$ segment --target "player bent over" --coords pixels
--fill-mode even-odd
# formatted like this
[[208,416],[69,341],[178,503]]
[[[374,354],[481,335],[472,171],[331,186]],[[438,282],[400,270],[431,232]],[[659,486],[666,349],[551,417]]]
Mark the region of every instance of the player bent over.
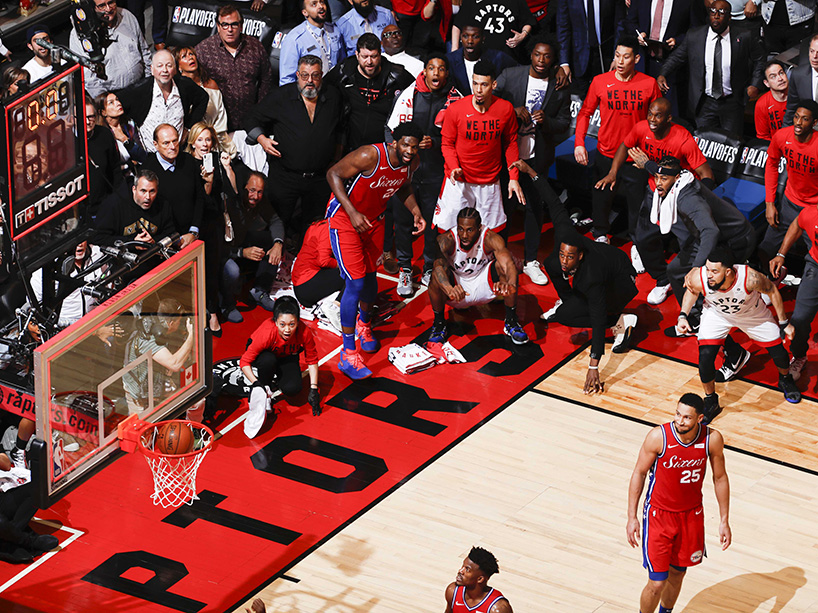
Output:
[[483,226],[480,214],[475,208],[465,207],[458,212],[456,229],[440,235],[437,243],[442,255],[436,259],[428,291],[434,315],[434,321],[428,341],[434,343],[444,343],[447,336],[445,306],[447,302],[454,308],[463,308],[490,302],[497,296],[503,296],[506,312],[505,317],[504,332],[516,344],[524,344],[530,341],[518,320],[516,312],[517,292],[517,269],[503,240],[499,235]]
[[[677,327],[682,332],[692,331],[686,316],[701,294],[705,295],[698,334],[699,350],[699,374],[705,394],[705,423],[711,422],[722,410],[715,389],[715,382],[730,380],[750,358],[750,354],[728,336],[732,328],[739,328],[758,344],[766,348],[779,372],[779,388],[788,402],[798,403],[802,398],[789,371],[789,356],[781,341],[781,328],[788,325],[783,301],[776,286],[765,276],[746,265],[735,263],[733,254],[728,248],[718,246],[711,252],[703,268],[694,267],[685,278],[685,291]],[[724,365],[716,376],[715,360],[722,343],[725,349]],[[778,317],[777,324],[760,294],[768,295]]]
[[678,597],[687,568],[699,564],[705,554],[704,521],[702,501],[702,490],[708,458],[712,467],[715,492],[720,514],[719,536],[723,551],[731,544],[732,537],[729,525],[729,483],[724,460],[724,442],[721,434],[704,424],[704,402],[697,394],[686,393],[678,401],[674,420],[652,429],[643,443],[629,484],[627,538],[632,547],[637,547],[640,535],[637,512],[646,477],[650,480],[643,511],[642,564],[649,571],[649,579],[640,597],[640,613],[654,613],[658,604],[660,613],[670,613]]
[[329,220],[332,249],[341,274],[345,281],[345,289],[340,306],[343,347],[338,364],[339,370],[353,379],[361,379],[371,375],[356,347],[356,336],[364,352],[373,353],[379,349],[379,343],[372,334],[370,323],[371,307],[377,293],[376,267],[378,258],[383,253],[384,219],[389,198],[395,195],[413,215],[415,230],[413,234],[421,234],[426,226],[411,188],[411,177],[418,164],[417,156],[423,132],[415,123],[407,122],[397,126],[393,132],[394,142],[362,146],[350,153],[329,169],[326,176],[334,194],[328,204],[326,216]]
[[476,613],[513,613],[511,606],[508,601],[499,590],[490,587],[486,584],[492,575],[499,572],[497,560],[491,552],[479,547],[473,547],[464,561],[456,576],[456,580],[446,588],[446,608],[445,613],[471,612]]

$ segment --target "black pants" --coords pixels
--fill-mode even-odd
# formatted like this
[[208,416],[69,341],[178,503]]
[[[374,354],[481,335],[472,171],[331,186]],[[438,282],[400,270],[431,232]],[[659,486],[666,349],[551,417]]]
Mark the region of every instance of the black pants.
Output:
[[[779,221],[777,229],[769,225],[759,246],[759,253],[762,266],[767,266],[770,259],[772,259],[780,248],[787,231],[792,222],[796,219],[801,212],[802,208],[791,201],[786,195],[782,195],[779,210]],[[793,246],[793,250],[797,249],[797,253],[803,253],[807,244],[806,234]]]
[[[565,326],[583,328],[593,328],[593,323],[590,317],[589,303],[585,297],[574,292],[560,297],[563,302],[556,312],[554,320]],[[632,280],[628,278],[608,285],[606,295],[606,328],[615,325],[625,308],[638,293],[637,289]],[[562,274],[558,259],[549,257],[544,264],[549,277]]]
[[343,278],[339,273],[338,269],[334,268],[326,268],[320,270],[309,280],[299,285],[293,287],[295,296],[299,303],[306,308],[310,308],[319,302],[325,297],[335,292],[341,292],[337,299],[339,302],[345,286]]
[[[426,222],[426,228],[423,235],[424,239],[424,271],[432,269],[434,262],[436,250],[437,230],[433,226],[432,221],[438,197],[445,177],[422,182],[416,181],[412,182],[414,193],[423,218]],[[416,236],[411,233],[414,231],[412,215],[396,197],[390,200],[394,223],[394,242],[396,250],[396,257],[401,269],[411,270],[411,265],[413,253],[412,244]]]
[[[220,291],[222,296],[222,308],[228,311],[235,307],[237,298],[241,290],[244,277],[252,277],[253,287],[269,292],[272,288],[278,274],[278,266],[270,264],[266,255],[258,262],[241,257],[229,257],[225,259],[222,268]],[[273,247],[273,239],[268,231],[252,231],[247,233],[244,243],[246,247],[255,246],[268,251]]]
[[794,310],[791,319],[794,330],[793,338],[791,342],[791,349],[794,359],[806,356],[812,323],[818,311],[818,266],[810,259],[806,259],[801,283],[798,288]]
[[695,118],[695,123],[697,130],[723,129],[739,137],[743,134],[744,118],[743,91],[739,91],[718,99],[713,98],[704,94],[699,104],[699,108]]
[[[271,201],[275,206],[284,225],[287,236],[300,240],[307,227],[314,221],[323,218],[331,191],[324,173],[320,172],[307,176],[302,173],[295,172],[285,169],[278,161],[270,161],[269,179],[266,184]],[[301,218],[297,223],[293,220],[299,198],[301,202]]]
[[[153,9],[153,21],[151,37],[154,44],[164,43],[168,24],[168,5],[167,0],[151,0]],[[141,30],[145,34],[145,22],[144,15],[146,0],[127,0],[125,3],[126,8],[136,17]]]
[[[593,233],[594,237],[604,236],[610,233],[610,224],[609,220],[614,198],[620,188],[624,190],[628,211],[628,219],[629,234],[633,240],[639,212],[643,197],[647,180],[647,172],[629,163],[625,163],[619,170],[616,184],[613,190],[606,188],[602,190],[594,188],[592,192],[592,203]],[[594,163],[594,183],[608,174],[611,168],[613,159],[601,154],[597,151]]]
[[28,483],[0,493],[0,541],[24,546],[31,538],[25,531],[37,510],[32,498],[32,484]]
[[298,355],[277,356],[270,350],[261,351],[252,365],[257,369],[259,383],[263,385],[276,386],[286,396],[294,396],[301,392],[302,386],[301,370]]
[[806,21],[795,25],[764,25],[763,28],[765,44],[768,54],[777,54],[797,45],[804,39],[812,34],[814,23],[814,18],[811,18]]

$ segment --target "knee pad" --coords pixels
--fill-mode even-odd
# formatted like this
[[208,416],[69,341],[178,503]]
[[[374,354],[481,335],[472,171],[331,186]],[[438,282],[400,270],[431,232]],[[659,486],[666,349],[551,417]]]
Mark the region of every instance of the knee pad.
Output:
[[702,382],[711,382],[715,380],[715,360],[720,348],[720,345],[699,345],[699,362],[698,367],[700,378]]

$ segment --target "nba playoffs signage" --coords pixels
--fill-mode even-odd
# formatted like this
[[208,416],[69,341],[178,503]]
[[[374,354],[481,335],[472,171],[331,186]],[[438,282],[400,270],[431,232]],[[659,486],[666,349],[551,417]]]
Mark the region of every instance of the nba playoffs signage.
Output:
[[[218,5],[202,2],[188,2],[173,8],[168,36],[168,44],[172,46],[192,46],[215,32],[216,28],[216,13]],[[239,8],[243,23],[242,31],[244,35],[257,37],[269,53],[278,29],[277,25],[272,21],[259,13],[243,8]]]

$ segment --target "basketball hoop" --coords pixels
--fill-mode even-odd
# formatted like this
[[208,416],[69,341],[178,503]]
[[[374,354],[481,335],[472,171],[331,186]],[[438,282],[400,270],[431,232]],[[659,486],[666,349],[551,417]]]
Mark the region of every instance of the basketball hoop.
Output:
[[[196,477],[199,466],[212,446],[213,434],[212,430],[203,424],[186,420],[172,420],[147,424],[138,431],[137,446],[146,459],[153,474],[154,492],[151,496],[154,505],[160,505],[164,508],[180,506],[184,504],[192,505],[199,498],[196,494]],[[176,423],[188,426],[195,432],[193,451],[176,455],[161,453],[153,448],[159,428],[172,423]]]

